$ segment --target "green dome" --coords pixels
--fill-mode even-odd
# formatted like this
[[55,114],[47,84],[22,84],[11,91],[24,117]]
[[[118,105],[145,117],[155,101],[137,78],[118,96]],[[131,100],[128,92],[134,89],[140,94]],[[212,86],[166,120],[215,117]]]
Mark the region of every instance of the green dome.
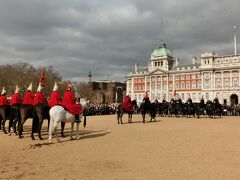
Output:
[[164,56],[173,57],[173,55],[172,51],[168,48],[167,48],[165,43],[161,43],[159,47],[154,49],[151,54],[151,57],[160,57]]

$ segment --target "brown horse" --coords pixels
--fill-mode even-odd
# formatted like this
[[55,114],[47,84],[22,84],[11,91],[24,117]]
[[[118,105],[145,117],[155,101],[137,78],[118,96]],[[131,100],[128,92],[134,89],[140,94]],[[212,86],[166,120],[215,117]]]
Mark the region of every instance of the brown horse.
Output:
[[44,119],[47,119],[49,124],[50,117],[49,116],[49,106],[46,104],[38,104],[35,106],[28,104],[22,104],[20,108],[21,119],[19,123],[19,138],[23,138],[22,133],[23,125],[27,119],[31,118],[32,120],[32,125],[31,138],[35,141],[34,134],[36,131],[38,134],[39,139],[42,140],[41,133],[42,124]]

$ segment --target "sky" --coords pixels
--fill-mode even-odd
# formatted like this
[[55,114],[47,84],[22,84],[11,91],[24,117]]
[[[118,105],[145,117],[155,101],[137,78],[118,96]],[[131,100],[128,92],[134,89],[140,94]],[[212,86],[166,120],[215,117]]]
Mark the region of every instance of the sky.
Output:
[[237,42],[239,54],[240,52],[240,13],[239,9],[240,1],[234,0],[163,0],[88,0],[0,0],[0,65],[24,62],[31,64],[35,67],[52,65],[57,72],[66,80],[83,82],[87,81],[87,76],[90,70],[92,74],[92,80],[103,80],[124,81],[131,68],[134,64],[138,64],[142,66],[147,66],[152,50],[158,46],[162,39],[173,52],[174,58],[180,58],[180,63],[185,64],[190,63],[193,56],[196,56],[199,62],[201,53],[208,52],[215,52],[221,55],[229,55],[234,53],[233,32],[233,26],[236,26]]

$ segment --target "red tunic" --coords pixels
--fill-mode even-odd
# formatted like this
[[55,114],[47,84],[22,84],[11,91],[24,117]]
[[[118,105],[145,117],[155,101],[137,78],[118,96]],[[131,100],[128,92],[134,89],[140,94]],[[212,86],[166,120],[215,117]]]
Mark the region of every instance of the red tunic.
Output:
[[22,104],[32,104],[33,106],[34,96],[34,95],[31,91],[27,91],[24,95],[24,96]]
[[123,103],[122,104],[122,108],[126,111],[133,111],[133,103],[132,105],[130,96],[126,96]]
[[52,107],[56,105],[62,105],[62,99],[60,93],[57,91],[53,91],[50,96],[49,102],[49,106]]
[[21,97],[19,93],[15,93],[13,94],[12,94],[11,98],[10,105],[21,104]]
[[34,100],[33,105],[36,105],[41,103],[46,104],[47,102],[46,97],[41,93],[43,92],[37,92],[34,96]]
[[64,94],[63,102],[63,106],[67,109],[69,113],[77,115],[78,114],[82,113],[84,109],[82,108],[80,104],[77,104],[77,101],[72,92],[73,91],[67,90]]
[[0,106],[7,105],[9,104],[7,99],[6,95],[1,95],[0,98]]

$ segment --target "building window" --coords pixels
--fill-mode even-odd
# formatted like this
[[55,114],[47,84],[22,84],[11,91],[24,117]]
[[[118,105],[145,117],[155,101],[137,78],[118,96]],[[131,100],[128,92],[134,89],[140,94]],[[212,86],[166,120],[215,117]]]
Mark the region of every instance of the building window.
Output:
[[201,99],[202,97],[201,98],[201,93],[198,93],[198,98]]
[[167,82],[164,82],[163,85],[163,89],[166,90],[167,88]]
[[178,80],[179,79],[178,75],[175,75],[175,80]]
[[229,78],[225,78],[224,81],[224,85],[225,87],[229,87],[230,85],[230,83]]
[[167,77],[165,76],[163,76],[163,80],[166,81],[167,79]]
[[169,77],[169,80],[172,80],[173,79],[171,74]]
[[152,84],[151,90],[155,90],[155,84]]
[[192,97],[195,102],[196,98],[196,93],[193,93],[192,96]]
[[217,77],[221,77],[221,72],[216,72],[215,75]]
[[216,84],[216,87],[221,87],[221,79],[216,79],[216,83],[215,81]]
[[196,89],[196,81],[192,81],[192,89]]
[[233,87],[238,87],[238,78],[233,78],[233,82],[232,83]]
[[201,89],[201,81],[198,81],[197,84],[197,88],[200,89]]
[[181,82],[181,89],[185,89],[185,83],[183,82]]
[[210,88],[210,81],[209,80],[205,80],[204,87],[206,88]]
[[239,72],[237,71],[232,71],[232,75],[234,76],[238,76]]
[[223,73],[224,77],[231,75],[230,74],[230,72],[228,71],[224,71]]
[[179,83],[177,81],[175,84],[175,88],[178,89],[179,89]]
[[157,78],[157,81],[161,81],[161,77],[159,75]]
[[190,83],[189,80],[186,84],[186,89],[190,89]]
[[169,83],[169,90],[172,90],[173,88],[173,87],[172,83]]
[[185,75],[183,75],[185,74],[181,75],[181,80],[184,80],[185,79]]
[[182,100],[184,100],[185,99],[184,94],[183,92],[181,95]]
[[161,61],[161,66],[163,66],[163,61]]
[[206,100],[209,100],[209,93],[206,93],[205,96],[206,96]]
[[192,74],[192,79],[196,79],[196,74]]
[[190,75],[188,73],[186,76],[187,81],[188,80],[190,79]]
[[159,81],[158,85],[158,89],[161,90],[161,83]]

